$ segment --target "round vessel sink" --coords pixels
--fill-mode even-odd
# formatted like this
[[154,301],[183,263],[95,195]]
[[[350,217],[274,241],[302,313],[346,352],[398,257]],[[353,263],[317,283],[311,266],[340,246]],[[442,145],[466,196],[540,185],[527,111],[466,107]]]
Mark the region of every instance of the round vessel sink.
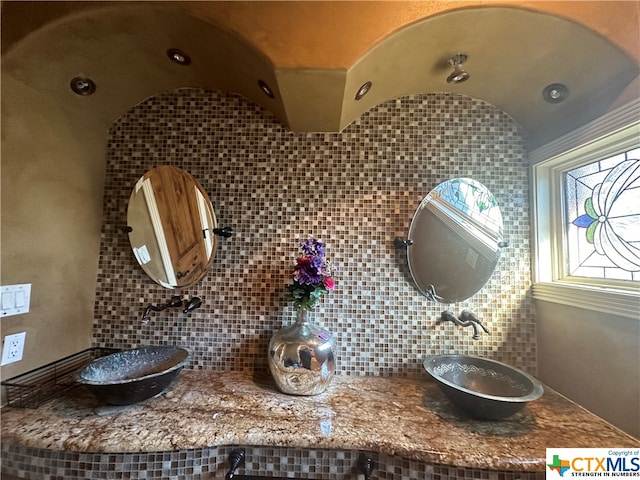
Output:
[[169,386],[178,375],[183,367],[190,361],[191,352],[185,348],[173,346],[148,346],[118,352],[95,360],[79,371],[76,375],[77,382],[84,385],[102,401],[114,405],[128,405],[140,402],[160,394]]
[[500,362],[480,357],[465,355],[431,355],[424,360],[424,368],[437,382],[440,388],[453,404],[473,417],[481,419],[499,419],[511,416],[523,408],[526,403],[536,400],[543,394],[543,387],[541,383],[529,374]]

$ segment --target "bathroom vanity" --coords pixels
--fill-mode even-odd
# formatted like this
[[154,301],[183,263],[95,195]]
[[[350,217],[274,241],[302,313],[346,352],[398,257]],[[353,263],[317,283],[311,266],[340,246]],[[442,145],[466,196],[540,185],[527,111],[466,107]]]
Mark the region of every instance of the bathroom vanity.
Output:
[[[87,391],[80,387],[35,409],[2,409],[2,473],[30,478],[120,478],[223,479],[228,469],[227,456],[238,445],[246,449],[246,463],[237,473],[301,478],[346,480],[357,478],[356,462],[363,452],[374,461],[373,479],[474,478],[544,479],[546,447],[640,447],[639,442],[548,388],[543,396],[512,417],[501,421],[473,421],[454,409],[432,380],[426,378],[397,378],[337,376],[325,393],[307,398],[280,394],[269,376],[261,377],[244,373],[185,370],[164,395],[133,406],[115,407],[102,405]],[[146,471],[144,478],[134,472]]]

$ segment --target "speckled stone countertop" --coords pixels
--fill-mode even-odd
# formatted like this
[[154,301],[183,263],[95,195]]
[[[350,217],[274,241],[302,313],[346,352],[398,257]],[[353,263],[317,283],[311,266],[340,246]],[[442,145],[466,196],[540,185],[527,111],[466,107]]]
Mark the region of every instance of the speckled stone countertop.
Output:
[[269,378],[252,378],[246,374],[185,370],[174,385],[163,396],[130,407],[104,407],[84,388],[75,389],[35,410],[10,408],[2,408],[2,441],[29,447],[85,452],[138,452],[165,451],[225,445],[280,446],[377,452],[427,462],[463,467],[498,470],[545,471],[545,447],[640,447],[640,442],[549,389],[543,396],[509,419],[501,421],[471,421],[454,410],[432,380],[424,379],[337,376],[326,392],[314,397],[295,397],[279,393]]

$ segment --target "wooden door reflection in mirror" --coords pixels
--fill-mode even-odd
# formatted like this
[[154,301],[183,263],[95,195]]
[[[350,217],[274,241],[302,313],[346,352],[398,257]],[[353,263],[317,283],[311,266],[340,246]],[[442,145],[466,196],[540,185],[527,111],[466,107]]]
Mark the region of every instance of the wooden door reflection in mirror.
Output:
[[210,200],[201,185],[187,171],[171,166],[159,166],[148,171],[137,182],[129,202],[128,213],[129,236],[134,255],[143,269],[152,280],[167,288],[173,288],[189,286],[199,281],[213,264],[217,244],[217,240],[213,232],[217,225],[215,214]]

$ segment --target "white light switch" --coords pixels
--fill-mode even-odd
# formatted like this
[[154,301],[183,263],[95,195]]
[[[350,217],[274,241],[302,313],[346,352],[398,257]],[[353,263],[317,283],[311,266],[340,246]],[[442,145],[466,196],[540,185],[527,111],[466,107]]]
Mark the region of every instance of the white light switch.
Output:
[[13,292],[3,292],[1,296],[2,306],[2,310],[13,308],[15,305],[15,296]]
[[21,314],[29,312],[31,288],[31,284],[20,284],[18,285],[0,286],[1,298],[1,308],[0,313],[2,317]]
[[15,307],[18,308],[24,308],[25,306],[25,298],[26,300],[25,292],[21,290],[17,290],[15,293]]

